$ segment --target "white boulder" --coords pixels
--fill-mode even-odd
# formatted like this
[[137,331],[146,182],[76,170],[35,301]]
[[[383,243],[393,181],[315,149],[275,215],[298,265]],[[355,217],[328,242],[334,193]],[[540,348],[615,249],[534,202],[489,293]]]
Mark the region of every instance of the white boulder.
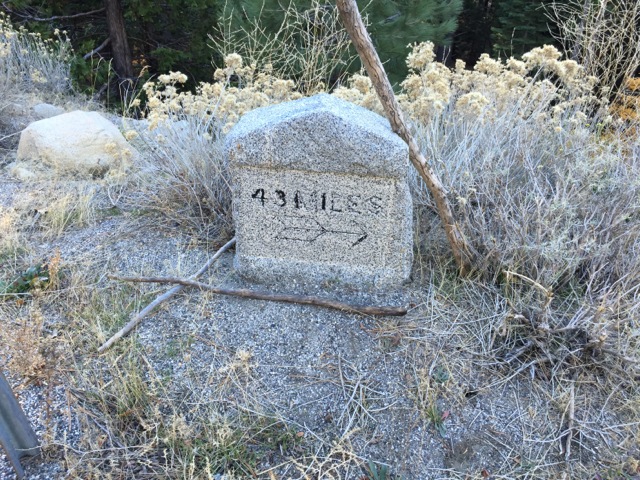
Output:
[[131,147],[114,124],[96,112],[75,111],[33,122],[21,132],[16,161],[34,164],[54,170],[56,174],[88,176],[99,179],[111,170],[126,167],[130,162],[133,152]]

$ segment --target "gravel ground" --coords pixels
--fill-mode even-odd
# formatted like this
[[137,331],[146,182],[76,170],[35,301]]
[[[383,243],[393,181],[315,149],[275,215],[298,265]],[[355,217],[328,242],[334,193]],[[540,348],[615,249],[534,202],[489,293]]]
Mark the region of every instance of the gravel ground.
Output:
[[[437,285],[414,282],[396,291],[366,292],[345,289],[337,285],[252,285],[237,276],[232,266],[233,252],[228,252],[205,276],[204,281],[228,287],[260,288],[278,292],[319,295],[360,303],[413,306],[406,318],[371,318],[317,307],[219,296],[194,291],[181,293],[142,323],[135,334],[156,374],[171,377],[176,389],[184,388],[199,402],[220,401],[220,381],[231,377],[230,366],[246,352],[247,373],[233,378],[241,383],[226,390],[227,401],[237,409],[259,409],[273,413],[302,434],[310,447],[327,461],[336,445],[349,448],[354,458],[370,460],[391,466],[391,471],[408,479],[487,477],[490,472],[501,472],[507,479],[528,458],[551,465],[561,461],[556,437],[563,414],[525,373],[505,383],[503,374],[490,368],[478,367],[477,354],[469,347],[475,323],[487,320],[476,312],[443,297]],[[179,230],[164,230],[155,221],[126,214],[103,218],[87,228],[71,228],[54,241],[34,233],[30,238],[31,258],[49,258],[59,249],[62,264],[96,282],[96,289],[107,287],[106,273],[189,276],[212,254]],[[82,455],[84,430],[78,416],[82,409],[74,394],[65,371],[35,383],[14,373],[9,376],[19,401],[44,445],[43,455],[23,461],[28,479],[69,478],[61,450],[68,449]],[[54,303],[43,308],[45,334],[52,336],[67,321],[74,306]],[[0,175],[0,207],[9,208],[30,193],[26,187]],[[585,465],[599,462],[598,449],[586,437],[576,449],[577,459]],[[24,307],[0,308],[2,328],[13,328]],[[273,470],[281,478],[303,478],[290,464]],[[4,455],[0,453],[0,479],[15,478]],[[613,413],[603,410],[597,425],[620,421]],[[259,467],[265,470],[274,467],[276,459],[264,458]],[[354,469],[342,478],[362,479],[362,469]],[[145,286],[140,291],[161,293],[166,287]],[[0,351],[0,364],[7,364],[6,344]],[[435,392],[432,398],[421,397],[426,390]],[[88,351],[74,351],[73,355],[94,355]]]
[[[201,379],[211,376],[211,366],[221,365],[219,346],[223,346],[225,360],[239,350],[251,352],[254,368],[249,390],[257,397],[250,400],[269,411],[276,412],[307,435],[317,438],[319,445],[346,436],[360,456],[391,465],[404,473],[406,478],[428,478],[435,468],[464,467],[474,459],[485,463],[495,455],[495,448],[480,432],[488,426],[513,422],[513,411],[508,394],[504,405],[483,401],[486,395],[477,396],[451,418],[449,430],[457,433],[445,440],[421,420],[408,386],[414,373],[406,362],[413,349],[403,341],[392,347],[383,347],[375,332],[381,323],[389,321],[401,326],[415,323],[420,317],[418,311],[403,319],[377,320],[317,307],[217,296],[181,295],[166,308],[144,322],[137,332],[139,342],[145,347],[156,370],[187,379]],[[141,274],[156,272],[171,273],[204,263],[206,252],[193,249],[185,253],[183,240],[144,230],[123,235],[117,229],[117,221],[109,220],[96,227],[75,233],[73,243],[68,239],[39,245],[45,252],[61,248],[62,258],[75,258],[97,270]],[[319,287],[311,291],[308,286],[293,289],[290,285],[281,292],[292,293],[321,294],[358,303],[398,305],[409,304],[412,295],[409,289],[384,293],[327,291]],[[58,441],[72,445],[78,431],[65,396],[64,385],[59,385],[50,407]],[[45,386],[30,386],[20,391],[19,396],[38,433],[43,431],[42,411],[46,408]],[[252,287],[233,274],[231,253],[224,256],[209,276],[208,281],[230,287]],[[64,475],[58,462],[34,459],[26,463],[28,478],[56,478]],[[180,355],[167,356],[167,346],[186,338],[194,339]],[[353,413],[351,394],[367,395],[367,412]],[[207,384],[188,380],[190,387],[207,399]],[[478,427],[472,431],[463,427],[468,418]],[[10,476],[8,465],[4,461],[0,471]],[[463,448],[466,441],[474,447]],[[175,268],[178,257],[182,266]]]

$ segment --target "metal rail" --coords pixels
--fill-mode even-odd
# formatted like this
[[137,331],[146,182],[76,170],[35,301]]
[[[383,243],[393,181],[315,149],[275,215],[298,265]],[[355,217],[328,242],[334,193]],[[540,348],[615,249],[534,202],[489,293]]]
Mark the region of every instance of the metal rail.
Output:
[[4,449],[10,462],[14,468],[19,480],[23,478],[25,473],[20,461],[20,457],[37,455],[40,450],[37,437],[13,393],[9,384],[1,370],[0,372],[0,444]]

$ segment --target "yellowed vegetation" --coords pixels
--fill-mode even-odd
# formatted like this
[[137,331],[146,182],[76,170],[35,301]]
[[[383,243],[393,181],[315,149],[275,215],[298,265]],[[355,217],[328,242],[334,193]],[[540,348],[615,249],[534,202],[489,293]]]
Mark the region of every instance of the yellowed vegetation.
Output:
[[70,86],[69,63],[72,53],[71,46],[65,32],[55,31],[56,39],[43,39],[39,33],[30,32],[23,26],[16,28],[4,12],[0,12],[0,82],[4,88],[18,88],[30,90],[45,90],[51,93],[62,93],[68,90]]
[[[535,114],[540,123],[556,128],[569,111],[572,124],[583,125],[587,120],[586,111],[604,103],[592,94],[597,78],[585,75],[583,70],[574,60],[562,60],[560,52],[552,46],[539,47],[524,55],[522,61],[512,58],[504,62],[492,59],[485,53],[471,71],[465,68],[464,62],[458,61],[454,70],[435,61],[434,45],[428,41],[414,46],[406,61],[412,72],[402,84],[399,99],[402,108],[414,121],[424,125],[446,111],[452,114],[452,120],[478,118],[490,123],[517,105],[521,116]],[[148,101],[148,116],[152,130],[165,121],[186,116],[195,116],[207,123],[212,120],[226,132],[246,112],[260,107],[300,98],[295,82],[274,77],[271,65],[245,65],[239,54],[229,54],[225,59],[225,67],[215,71],[213,83],[201,83],[195,93],[179,91],[179,86],[188,80],[185,74],[177,72],[159,76],[157,81],[143,85]],[[334,93],[338,97],[381,113],[382,109],[370,80],[365,75],[355,74],[349,79],[350,87],[338,87]],[[134,100],[133,106],[139,105],[139,100]]]
[[20,237],[17,230],[18,214],[13,210],[0,206],[0,232],[3,232],[0,236],[0,253],[6,254],[14,251],[20,246]]
[[625,83],[625,87],[615,103],[611,107],[612,114],[621,119],[628,122],[634,122],[638,121],[640,113],[640,78],[628,78]]
[[297,92],[295,82],[274,77],[271,73],[271,67],[267,64],[259,72],[256,65],[244,65],[241,57],[236,54],[230,54],[225,59],[225,68],[216,70],[213,83],[200,83],[195,94],[188,92],[179,92],[177,86],[187,81],[185,74],[177,72],[159,76],[157,82],[148,82],[143,87],[148,99],[148,115],[151,130],[166,120],[180,115],[197,116],[202,118],[206,121],[214,117],[228,130],[245,113],[255,108],[301,98],[301,94]]

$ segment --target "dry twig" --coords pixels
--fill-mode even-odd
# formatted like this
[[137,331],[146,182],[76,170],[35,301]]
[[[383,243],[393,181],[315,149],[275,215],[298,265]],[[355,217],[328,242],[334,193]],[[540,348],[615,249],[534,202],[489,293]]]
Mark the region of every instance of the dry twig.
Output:
[[570,395],[568,409],[568,414],[567,427],[565,433],[560,437],[564,444],[564,454],[565,462],[569,460],[571,452],[571,443],[573,436],[574,432],[575,410],[575,391],[576,375],[574,375],[571,382],[570,391]]
[[129,282],[154,283],[174,283],[184,287],[185,286],[193,287],[214,292],[214,293],[224,295],[263,300],[312,305],[341,310],[348,312],[370,315],[383,316],[401,316],[407,313],[406,307],[371,306],[355,305],[330,299],[314,296],[278,294],[248,289],[237,289],[216,287],[208,284],[192,280],[173,277],[122,277],[109,275],[110,279]]
[[[163,302],[178,293],[185,288],[185,285],[177,285],[158,297],[140,312],[119,331],[114,335],[97,350],[100,354],[110,347],[121,338],[126,335],[134,328],[148,315],[158,306]],[[208,270],[213,263],[226,251],[236,243],[236,238],[234,237],[217,251],[215,255],[209,259],[205,265],[198,270],[195,274],[190,277],[190,280],[195,280]]]
[[10,8],[8,2],[2,2],[2,7],[7,11],[12,14],[20,17],[30,21],[47,22],[58,20],[66,20],[73,19],[86,16],[94,15],[105,11],[105,7],[85,12],[69,15],[65,15],[53,16],[44,18],[26,14],[21,13],[14,10]]

